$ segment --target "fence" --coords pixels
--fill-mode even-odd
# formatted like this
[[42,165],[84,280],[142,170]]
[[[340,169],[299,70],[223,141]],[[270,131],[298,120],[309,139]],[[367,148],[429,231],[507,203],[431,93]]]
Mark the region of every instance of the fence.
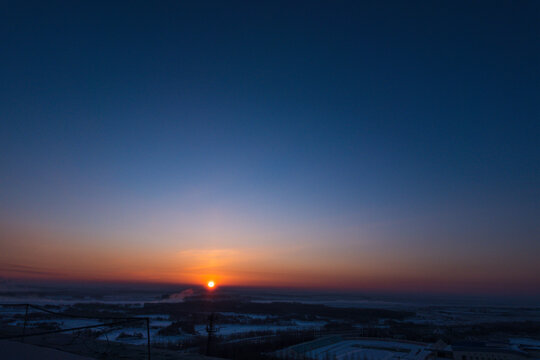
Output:
[[[29,304],[19,304],[0,304],[3,309],[10,308],[19,308],[24,309],[24,318],[22,334],[11,334],[2,336],[0,333],[0,340],[20,339],[24,342],[26,338],[46,335],[60,333],[72,332],[84,330],[89,330],[94,328],[111,327],[122,325],[132,324],[136,322],[140,323],[142,321],[146,323],[147,341],[147,359],[151,360],[150,320],[148,317],[107,317],[80,315],[56,312],[40,306]],[[69,328],[65,328],[42,331],[34,331],[30,333],[27,332],[29,317],[29,310],[37,310],[41,312],[61,318],[88,319],[104,322],[100,324],[80,326]],[[4,310],[3,312],[8,312]]]

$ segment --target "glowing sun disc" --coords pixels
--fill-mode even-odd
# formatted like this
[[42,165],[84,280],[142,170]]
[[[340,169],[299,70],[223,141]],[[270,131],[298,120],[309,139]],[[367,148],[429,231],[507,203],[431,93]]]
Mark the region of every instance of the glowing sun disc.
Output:
[[214,281],[209,281],[207,284],[207,285],[209,288],[213,288],[215,285]]

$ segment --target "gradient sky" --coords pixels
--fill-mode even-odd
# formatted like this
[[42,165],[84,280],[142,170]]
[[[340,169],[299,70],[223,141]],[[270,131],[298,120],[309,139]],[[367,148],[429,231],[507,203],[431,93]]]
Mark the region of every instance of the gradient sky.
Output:
[[201,283],[211,278],[219,284],[420,291],[532,293],[540,290],[540,1],[348,2],[222,2],[186,5],[181,2],[41,2],[5,1],[0,10],[0,276],[7,278],[81,279]]

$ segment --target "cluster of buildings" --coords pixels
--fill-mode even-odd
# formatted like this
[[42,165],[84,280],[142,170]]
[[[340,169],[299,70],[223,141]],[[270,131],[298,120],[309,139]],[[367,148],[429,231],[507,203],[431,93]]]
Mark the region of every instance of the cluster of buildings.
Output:
[[282,359],[323,360],[462,360],[525,360],[540,359],[540,341],[528,339],[513,339],[507,343],[458,343],[450,345],[440,341],[436,343],[425,343],[412,341],[378,338],[349,337],[342,335],[332,335],[296,345],[277,351],[274,355]]

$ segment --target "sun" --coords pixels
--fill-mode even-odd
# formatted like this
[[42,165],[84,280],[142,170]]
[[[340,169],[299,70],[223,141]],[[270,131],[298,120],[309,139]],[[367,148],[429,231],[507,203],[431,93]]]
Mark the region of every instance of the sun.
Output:
[[214,281],[209,281],[207,284],[208,288],[212,289],[213,287],[214,289],[215,285]]

